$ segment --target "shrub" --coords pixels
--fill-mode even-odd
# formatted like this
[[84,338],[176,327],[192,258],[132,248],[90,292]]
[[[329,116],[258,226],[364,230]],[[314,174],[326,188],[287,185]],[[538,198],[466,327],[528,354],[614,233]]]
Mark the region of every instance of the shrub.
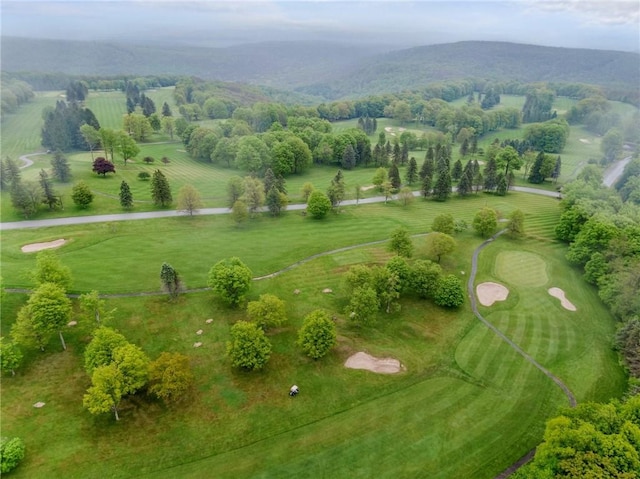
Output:
[[138,175],[138,179],[143,181],[147,181],[149,180],[151,175],[147,172],[140,172]]
[[25,446],[22,440],[18,437],[12,438],[4,438],[0,439],[0,473],[4,474],[13,470],[24,457],[25,451]]

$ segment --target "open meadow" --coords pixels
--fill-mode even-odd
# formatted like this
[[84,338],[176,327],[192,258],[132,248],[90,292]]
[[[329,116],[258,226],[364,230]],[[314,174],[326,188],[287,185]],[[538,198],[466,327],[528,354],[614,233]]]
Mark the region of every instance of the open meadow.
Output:
[[[195,478],[321,477],[378,478],[493,478],[541,442],[545,421],[569,402],[560,388],[474,316],[468,296],[457,310],[403,294],[398,311],[379,312],[371,324],[355,325],[344,311],[350,300],[343,275],[353,265],[382,265],[392,257],[385,244],[396,228],[407,228],[415,247],[413,260],[427,258],[426,236],[436,215],[447,213],[470,226],[477,211],[486,206],[495,209],[502,220],[517,208],[525,212],[525,238],[517,240],[499,236],[480,253],[475,283],[496,282],[509,291],[505,300],[478,307],[485,318],[568,386],[578,401],[605,401],[623,394],[627,377],[610,345],[616,324],[595,291],[565,259],[566,247],[555,240],[554,229],[560,215],[558,199],[510,191],[506,196],[475,194],[441,203],[419,198],[404,207],[399,201],[342,207],[317,221],[299,211],[287,211],[278,219],[261,213],[238,226],[228,214],[99,223],[2,231],[2,287],[10,289],[1,302],[0,329],[6,337],[28,297],[22,290],[34,287],[28,273],[34,269],[36,254],[21,251],[25,245],[64,239],[65,243],[54,251],[73,277],[70,293],[99,292],[114,315],[108,322],[154,359],[166,350],[188,356],[196,381],[185,400],[170,407],[143,391],[122,401],[119,422],[109,414],[93,416],[83,406],[83,395],[92,382],[84,370],[83,354],[95,322],[82,316],[74,299],[74,325],[64,329],[68,350],[62,352],[56,337],[43,352],[25,349],[25,360],[15,377],[3,376],[0,418],[3,436],[20,436],[26,444],[26,457],[11,476],[18,478],[112,477]],[[69,197],[70,185],[55,184],[65,197],[63,212],[40,213],[35,219],[123,212],[117,199],[121,180],[130,184],[134,199],[133,212],[153,210],[149,182],[137,180],[138,172],[162,169],[176,198],[179,187],[190,183],[200,191],[205,207],[226,206],[226,184],[239,171],[190,159],[181,143],[157,134],[126,167],[118,160],[115,174],[102,178],[92,173],[90,152],[73,152],[67,155],[75,180],[85,180],[97,197],[88,210],[76,210]],[[287,323],[267,333],[274,350],[265,369],[253,372],[234,369],[225,353],[232,325],[247,318],[245,309],[225,306],[206,287],[209,270],[218,260],[239,256],[254,276],[247,301],[269,292],[286,301]],[[59,93],[42,94],[3,122],[3,153],[15,157],[38,150],[41,107],[54,103]],[[295,343],[304,316],[317,309],[326,310],[337,323],[338,345],[319,361],[307,358]],[[574,178],[590,157],[599,155],[599,139],[574,126],[563,155],[562,181]],[[443,270],[467,284],[473,252],[484,241],[469,227],[455,234],[456,250],[440,260]],[[87,103],[104,126],[118,128],[126,106],[122,92],[91,92]],[[358,351],[399,360],[403,369],[395,375],[345,368],[345,360]],[[293,204],[301,201],[300,191],[305,181],[326,190],[337,168],[315,166],[303,174],[287,177],[287,191]],[[179,273],[188,291],[172,302],[161,292],[159,273],[163,261],[171,264]],[[344,172],[347,198],[354,198],[356,188],[370,185],[375,169],[359,168]],[[50,154],[31,157],[35,164],[21,171],[24,179],[35,179],[40,168],[49,168]],[[3,191],[0,214],[3,222],[20,220]],[[149,92],[159,109],[165,100],[176,111],[169,88]],[[520,129],[501,131],[482,140],[482,148],[494,139],[522,136]],[[548,289],[560,288],[577,310],[569,311]],[[377,127],[399,135],[401,124],[381,118]],[[300,395],[292,399],[287,394],[292,383],[300,386]],[[355,126],[352,120],[334,124],[334,131]],[[506,97],[504,103],[515,107],[522,98]],[[425,151],[410,152],[421,165]],[[157,159],[151,166],[141,160],[147,155]],[[370,188],[362,196],[379,195]]]

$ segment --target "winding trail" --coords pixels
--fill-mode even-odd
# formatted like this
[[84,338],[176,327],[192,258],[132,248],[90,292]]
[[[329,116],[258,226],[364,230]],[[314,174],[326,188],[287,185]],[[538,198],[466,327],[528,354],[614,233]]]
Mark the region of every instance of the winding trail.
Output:
[[[478,258],[481,251],[508,230],[503,229],[477,247],[473,253],[471,270],[467,284],[467,290],[471,303],[471,307],[474,314],[479,320],[505,342],[528,362],[538,369],[555,383],[564,393],[567,397],[571,407],[575,407],[577,403],[574,395],[564,382],[539,363],[496,327],[482,316],[477,307],[477,300],[474,285],[478,267]],[[504,479],[508,477],[534,457],[535,452],[534,448],[512,465],[494,479]]]

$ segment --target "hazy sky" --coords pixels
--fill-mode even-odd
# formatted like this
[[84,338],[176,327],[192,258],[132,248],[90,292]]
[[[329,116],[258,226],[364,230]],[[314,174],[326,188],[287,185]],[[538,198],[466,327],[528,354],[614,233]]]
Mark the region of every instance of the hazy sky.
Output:
[[428,0],[414,1],[271,1],[239,0],[231,1],[91,0],[45,1],[27,0],[14,1],[1,0],[2,35],[60,39],[150,42],[163,42],[210,46],[217,46],[266,40],[308,40],[355,41],[412,46],[466,40],[494,40],[557,46],[640,51],[640,2],[636,0],[611,1],[555,0],[522,0],[500,1],[471,0],[459,1]]

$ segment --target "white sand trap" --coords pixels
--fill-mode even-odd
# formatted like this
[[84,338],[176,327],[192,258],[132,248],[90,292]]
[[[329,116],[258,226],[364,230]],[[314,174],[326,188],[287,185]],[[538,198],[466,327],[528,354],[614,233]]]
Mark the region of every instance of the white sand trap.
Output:
[[390,127],[386,127],[384,128],[386,132],[388,132],[392,131],[392,128]]
[[503,301],[507,299],[509,291],[506,287],[500,284],[492,282],[483,282],[485,283],[478,284],[476,288],[476,292],[479,302],[484,306],[490,306],[497,301]]
[[586,144],[590,144],[591,142],[587,139],[582,138],[578,140],[581,141],[579,142]]
[[363,191],[367,191],[372,189],[375,188],[375,185],[368,185],[370,186],[365,186],[360,188],[362,192]]
[[566,299],[565,293],[561,288],[553,287],[548,290],[548,292],[550,295],[560,300],[562,306],[566,309],[570,311],[575,311],[577,310],[576,306],[572,304],[569,300]]
[[60,239],[50,242],[36,243],[25,245],[21,247],[21,251],[25,253],[35,252],[46,249],[54,248],[58,248],[66,243],[66,239]]
[[376,358],[364,352],[358,352],[348,358],[345,363],[345,367],[353,369],[363,369],[382,374],[392,374],[397,373],[404,369],[399,360],[391,358]]
[[37,402],[32,406],[35,408],[41,408],[46,404],[43,402]]

